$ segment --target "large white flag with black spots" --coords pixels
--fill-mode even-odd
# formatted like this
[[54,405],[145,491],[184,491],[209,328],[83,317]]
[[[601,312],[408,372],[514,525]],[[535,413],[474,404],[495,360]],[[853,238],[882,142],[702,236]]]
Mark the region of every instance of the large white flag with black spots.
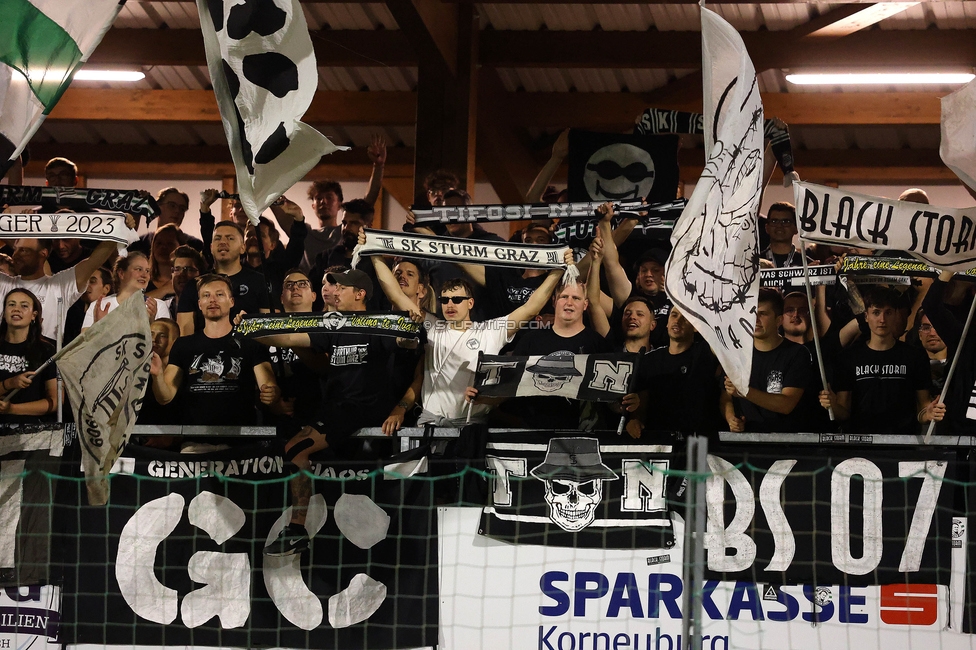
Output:
[[755,70],[740,36],[732,26],[712,11],[702,8],[702,32],[706,165],[672,234],[673,249],[666,270],[666,288],[668,296],[714,350],[729,378],[744,395],[748,390],[753,351],[752,335],[754,328],[760,276],[756,224],[761,197],[763,164],[763,110]]
[[197,0],[211,79],[236,170],[241,203],[251,222],[256,225],[260,215],[271,203],[315,166],[322,156],[339,149],[319,132],[299,121],[310,105],[317,87],[317,67],[307,25],[298,0]]

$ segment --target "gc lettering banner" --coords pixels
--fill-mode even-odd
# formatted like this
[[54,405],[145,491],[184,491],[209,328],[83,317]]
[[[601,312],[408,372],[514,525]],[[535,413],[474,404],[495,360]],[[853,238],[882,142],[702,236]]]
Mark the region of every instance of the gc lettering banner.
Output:
[[[289,486],[282,459],[259,445],[222,452],[184,456],[130,445],[117,467],[108,507],[86,507],[80,482],[69,482],[61,514],[66,522],[64,610],[73,614],[63,622],[62,641],[69,644],[209,647],[372,648],[414,648],[436,644],[437,547],[429,482],[374,472],[382,464],[313,464],[314,484],[305,527],[311,537],[310,550],[297,557],[265,557],[262,549],[290,519]],[[394,470],[402,477],[424,472],[425,458],[418,456],[403,460]]]
[[937,450],[877,451],[866,457],[813,448],[757,454],[722,447],[707,458],[713,475],[707,482],[706,576],[719,580],[757,580],[780,584],[838,584],[867,585],[912,583],[949,584],[955,465],[955,453]]
[[800,236],[808,241],[843,246],[904,251],[936,268],[949,271],[964,272],[976,265],[976,207],[960,209],[940,207],[886,199],[803,182],[794,182],[794,194]]

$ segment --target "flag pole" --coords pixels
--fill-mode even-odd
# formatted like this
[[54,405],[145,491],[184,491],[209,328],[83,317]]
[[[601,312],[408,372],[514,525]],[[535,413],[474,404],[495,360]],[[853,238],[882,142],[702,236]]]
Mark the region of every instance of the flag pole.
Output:
[[[804,283],[808,304],[810,324],[813,333],[813,337],[818,365],[824,391],[829,391],[820,342],[820,339],[816,321],[816,314],[813,302],[812,291],[810,283],[809,268],[805,250],[805,240],[799,236],[801,257],[804,274]],[[828,407],[828,413],[830,421],[835,421],[835,415],[832,407]]]
[[[944,397],[947,392],[959,359],[961,355],[961,351],[968,334],[976,308],[976,300],[973,300],[970,307],[960,338],[959,342],[954,353],[953,358],[947,373],[945,382],[939,397],[939,404],[944,403]],[[930,422],[923,440],[924,444],[930,444],[936,425],[935,419]]]
[[[35,376],[48,367],[52,363],[55,361],[59,353],[57,353],[45,361],[37,368],[32,371]],[[2,401],[9,402],[16,394],[20,392],[21,388],[15,388],[2,398]],[[60,378],[59,380],[59,387],[60,385]]]

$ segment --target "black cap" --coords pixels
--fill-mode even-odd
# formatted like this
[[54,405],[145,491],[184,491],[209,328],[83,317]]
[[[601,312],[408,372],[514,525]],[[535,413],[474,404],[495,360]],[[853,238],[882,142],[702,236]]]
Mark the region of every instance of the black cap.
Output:
[[646,262],[651,261],[656,262],[662,266],[665,266],[669,255],[666,251],[660,248],[655,247],[647,250],[638,258],[637,267],[638,268]]
[[366,291],[366,300],[371,298],[373,290],[373,285],[371,280],[365,272],[357,269],[353,269],[340,273],[330,273],[326,275],[327,281],[332,284],[337,284],[345,286],[349,286]]

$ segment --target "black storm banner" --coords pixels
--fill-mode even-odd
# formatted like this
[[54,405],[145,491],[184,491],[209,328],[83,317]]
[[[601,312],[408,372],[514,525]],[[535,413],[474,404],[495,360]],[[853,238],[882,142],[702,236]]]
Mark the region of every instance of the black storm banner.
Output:
[[577,437],[568,432],[548,440],[538,435],[496,435],[489,439],[485,455],[486,470],[489,474],[488,504],[483,510],[479,534],[520,544],[540,544],[554,546],[612,548],[671,549],[675,543],[666,491],[673,487],[674,479],[667,475],[675,459],[670,444],[656,445],[621,439],[616,445],[590,437]]
[[371,473],[378,465],[313,463],[314,485],[305,527],[312,540],[308,552],[287,557],[264,557],[263,548],[290,521],[289,490],[283,460],[264,446],[188,456],[132,447],[120,458],[107,507],[85,507],[83,482],[66,482],[63,517],[64,589],[62,643],[102,645],[329,648],[414,648],[437,643],[437,545],[430,482],[417,476],[426,470],[426,457],[406,459],[394,468],[397,474]]
[[955,451],[909,449],[898,451],[872,450],[869,457],[838,449],[784,448],[754,453],[723,445],[707,457],[712,476],[707,481],[706,577],[717,580],[741,580],[779,584],[817,584],[821,585],[950,584],[952,522],[956,474]]
[[636,200],[643,198],[649,203],[667,202],[676,199],[679,176],[677,157],[678,137],[669,135],[647,136],[589,132],[574,129],[569,132],[568,190],[570,201],[585,201]]

